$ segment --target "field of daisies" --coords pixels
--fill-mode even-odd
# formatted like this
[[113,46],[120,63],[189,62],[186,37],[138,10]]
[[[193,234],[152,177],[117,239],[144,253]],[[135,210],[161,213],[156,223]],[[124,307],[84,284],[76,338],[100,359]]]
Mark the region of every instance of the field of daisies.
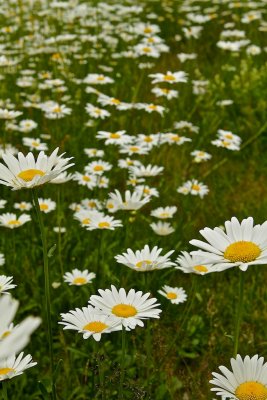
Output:
[[226,0],[128,0],[116,1],[76,0],[0,0],[0,400],[267,400],[267,290],[267,156],[267,0],[248,1]]

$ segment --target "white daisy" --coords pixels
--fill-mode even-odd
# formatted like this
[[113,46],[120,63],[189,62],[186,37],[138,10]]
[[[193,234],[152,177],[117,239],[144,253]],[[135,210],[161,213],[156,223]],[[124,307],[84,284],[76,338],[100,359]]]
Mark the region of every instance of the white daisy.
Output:
[[22,215],[18,217],[14,214],[12,213],[7,213],[0,215],[0,226],[1,226],[12,229],[17,228],[21,226],[27,222],[32,220],[30,216],[26,214],[22,214]]
[[150,226],[155,233],[160,236],[166,236],[176,231],[175,230],[168,222],[162,222],[160,221],[156,223],[151,223]]
[[179,255],[176,261],[177,264],[176,269],[180,270],[185,273],[193,273],[201,275],[205,275],[205,274],[218,271],[216,267],[215,266],[211,264],[207,264],[203,265],[203,258],[195,255],[190,254],[185,251],[181,251],[182,255]]
[[15,209],[18,209],[22,211],[28,211],[32,209],[32,205],[31,203],[22,201],[23,202],[17,203],[15,203],[14,206]]
[[68,163],[71,158],[63,158],[64,153],[59,156],[57,154],[59,149],[57,147],[49,157],[41,151],[38,155],[36,162],[32,153],[28,153],[26,157],[21,153],[18,154],[18,159],[10,154],[3,154],[3,159],[7,166],[0,163],[0,183],[11,187],[15,190],[26,188],[32,188],[48,182],[55,178],[61,173],[73,165]]
[[147,177],[156,176],[160,174],[164,169],[165,168],[160,166],[148,164],[147,166],[142,165],[138,166],[133,166],[129,168],[130,171],[134,176],[139,177]]
[[139,191],[135,191],[132,193],[128,190],[127,189],[124,195],[124,200],[121,194],[118,190],[115,190],[115,193],[109,193],[109,196],[114,203],[115,207],[116,208],[122,210],[137,210],[141,208],[143,206],[150,201],[150,196],[143,196],[143,193]]
[[153,78],[152,83],[152,84],[157,83],[166,82],[171,84],[181,82],[187,82],[187,78],[188,74],[183,71],[173,72],[168,71],[168,72],[164,74],[160,73],[150,74],[149,77]]
[[24,353],[22,352],[16,357],[13,355],[4,360],[2,358],[0,361],[0,381],[2,381],[7,379],[11,379],[16,376],[21,375],[25,370],[34,366],[37,365],[37,362],[32,362],[32,356],[28,355],[23,358]]
[[162,252],[162,248],[154,247],[150,250],[149,246],[146,244],[142,250],[137,250],[135,253],[128,247],[127,252],[120,255],[115,256],[116,261],[136,271],[150,271],[158,269],[163,269],[171,267],[177,265],[170,260],[169,256],[175,251],[173,250],[169,251],[166,255],[163,256],[159,254]]
[[187,299],[187,295],[184,289],[180,287],[181,288],[175,287],[171,287],[167,285],[164,285],[162,289],[164,290],[158,290],[158,294],[159,293],[171,301],[172,304],[177,304],[185,302]]
[[0,276],[0,295],[3,294],[8,294],[8,290],[15,288],[17,285],[12,284],[13,278],[13,276],[7,277],[9,276],[1,275]]
[[117,289],[112,284],[111,289],[104,290],[100,289],[98,291],[100,295],[92,295],[89,300],[89,303],[100,310],[107,315],[111,315],[117,318],[126,329],[134,329],[137,325],[142,327],[144,326],[143,319],[155,318],[159,318],[159,314],[161,313],[161,309],[155,308],[159,305],[156,298],[149,298],[150,293],[143,294],[142,290],[137,292],[132,288],[127,294],[124,288]]
[[94,273],[89,273],[87,269],[82,271],[77,269],[74,269],[70,272],[65,273],[63,277],[65,282],[69,283],[70,285],[74,285],[79,286],[84,285],[90,283],[92,283],[92,278],[93,280],[96,276],[96,274]]
[[48,213],[56,209],[56,202],[55,202],[50,199],[48,199],[38,198],[38,200],[39,206],[41,211],[47,214]]
[[59,322],[59,324],[65,325],[63,329],[77,330],[78,332],[83,334],[83,338],[87,339],[92,336],[96,341],[100,341],[102,333],[109,333],[115,331],[121,330],[122,326],[119,320],[113,316],[105,315],[98,310],[89,305],[81,309],[77,308],[65,314],[63,312],[61,315],[63,322]]
[[208,241],[208,243],[198,240],[194,240],[190,241],[191,244],[200,248],[201,250],[192,252],[192,254],[199,255],[205,260],[204,262],[216,264],[216,268],[222,271],[222,270],[233,267],[238,266],[242,271],[246,271],[249,265],[267,264],[267,220],[261,225],[252,226],[254,222],[252,217],[245,219],[240,223],[236,217],[232,217],[231,221],[226,221],[225,224],[226,234],[222,229],[217,227],[213,229],[207,228],[200,231],[201,235]]
[[5,259],[4,254],[0,253],[0,266],[4,265],[5,263]]
[[4,208],[7,202],[6,200],[0,200],[0,209]]
[[173,218],[174,215],[177,211],[177,207],[175,206],[170,206],[165,207],[160,207],[156,209],[151,211],[150,215],[160,219],[164,219]]
[[93,230],[97,229],[106,230],[114,230],[115,228],[123,226],[121,220],[115,220],[114,217],[109,216],[98,213],[93,216],[92,217],[90,222],[88,226],[87,225],[87,230]]
[[239,354],[236,358],[231,358],[231,363],[232,371],[224,366],[220,366],[219,368],[222,374],[214,372],[212,374],[214,378],[209,382],[216,387],[211,388],[211,391],[213,391],[224,400],[228,399],[235,400],[267,400],[267,362],[264,363],[264,358],[257,355],[252,357],[246,356],[243,360]]

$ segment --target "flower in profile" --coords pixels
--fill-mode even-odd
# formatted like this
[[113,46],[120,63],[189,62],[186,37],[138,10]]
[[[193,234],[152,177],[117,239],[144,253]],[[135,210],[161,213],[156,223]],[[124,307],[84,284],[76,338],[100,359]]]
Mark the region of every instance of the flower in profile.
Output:
[[92,295],[89,300],[89,303],[100,310],[105,314],[115,317],[127,330],[134,329],[137,325],[143,327],[144,325],[143,320],[151,318],[158,318],[162,310],[155,307],[159,306],[156,298],[149,298],[150,293],[144,293],[141,291],[136,292],[133,288],[127,294],[124,288],[117,290],[115,286],[111,285],[111,290],[109,289],[104,290],[100,289],[98,291],[100,295]]
[[12,355],[4,360],[2,358],[0,361],[0,381],[6,380],[7,379],[11,379],[16,376],[23,374],[25,370],[34,366],[38,363],[36,362],[32,362],[32,356],[28,355],[23,358],[24,354],[22,351],[18,356],[19,357],[15,357],[15,355]]
[[236,217],[232,217],[231,221],[226,221],[225,224],[226,234],[222,229],[217,227],[213,229],[207,228],[200,231],[201,235],[208,241],[208,243],[198,240],[194,240],[190,241],[191,244],[200,248],[202,250],[194,251],[191,254],[201,256],[204,262],[215,264],[217,269],[221,271],[233,267],[238,266],[242,271],[246,271],[249,265],[267,264],[267,220],[261,225],[252,226],[254,222],[252,217],[245,219],[240,223]]
[[57,154],[59,149],[56,148],[49,157],[42,150],[38,155],[36,161],[32,153],[28,153],[26,157],[21,153],[19,153],[17,158],[10,154],[3,154],[3,159],[7,166],[1,163],[0,164],[0,183],[13,188],[13,190],[16,190],[24,188],[31,188],[42,185],[54,179],[64,171],[74,164],[67,164],[71,158],[63,158],[64,153],[59,156]]
[[179,255],[177,259],[176,258],[176,262],[178,265],[174,268],[180,270],[185,273],[193,273],[201,275],[204,275],[208,273],[214,272],[218,272],[218,270],[215,265],[203,263],[203,258],[195,255],[190,254],[185,251],[181,251],[182,255]]
[[0,297],[0,313],[1,317],[0,322],[0,360],[4,359],[12,355],[17,353],[23,349],[28,343],[31,335],[33,331],[37,329],[41,322],[41,318],[29,316],[25,319],[18,325],[10,331],[10,326],[15,316],[19,303],[18,301],[13,299],[10,295],[5,295]]
[[69,283],[69,285],[73,285],[80,286],[90,283],[92,283],[92,279],[94,279],[96,275],[95,273],[89,273],[87,269],[82,271],[77,269],[74,269],[70,272],[65,273],[63,277],[65,282]]
[[81,309],[77,308],[65,314],[63,312],[61,315],[63,322],[59,322],[59,324],[65,325],[63,329],[77,330],[78,332],[83,334],[83,338],[87,339],[92,336],[96,341],[100,341],[102,334],[111,332],[121,330],[122,327],[120,321],[116,318],[112,316],[103,314],[98,310],[89,305]]
[[244,361],[238,353],[237,358],[231,358],[231,363],[232,371],[224,366],[220,366],[219,368],[222,374],[214,372],[212,374],[214,378],[209,382],[216,387],[211,387],[211,391],[215,391],[216,395],[220,396],[224,400],[228,399],[235,400],[267,400],[267,362],[264,363],[264,358],[257,355],[252,356],[254,357],[245,356]]
[[142,250],[137,250],[135,253],[128,247],[127,252],[120,255],[115,256],[116,261],[128,267],[137,271],[150,271],[158,269],[163,269],[171,267],[177,265],[170,260],[169,256],[175,251],[173,250],[169,251],[165,256],[160,255],[162,251],[162,248],[154,247],[150,250],[149,246],[146,244]]
[[187,295],[184,289],[182,288],[175,287],[171,287],[167,285],[164,285],[162,289],[164,290],[158,290],[158,294],[159,293],[171,301],[172,304],[177,304],[185,302],[187,299]]
[[26,214],[22,214],[21,216],[17,217],[15,214],[11,213],[5,213],[1,215],[0,216],[0,226],[1,226],[12,229],[17,228],[21,226],[27,222],[32,220],[30,216]]
[[9,277],[4,275],[0,275],[0,295],[3,294],[8,294],[8,291],[16,287],[16,285],[12,284],[13,278],[13,276]]
[[187,83],[187,77],[188,75],[184,71],[172,72],[169,71],[165,74],[160,73],[150,74],[149,77],[153,78],[152,83],[152,84],[156,83],[167,82],[171,84],[181,82]]
[[141,208],[143,206],[150,201],[150,196],[143,196],[143,193],[139,191],[135,191],[132,193],[128,190],[126,190],[124,200],[121,194],[118,190],[115,190],[115,193],[109,193],[109,195],[114,204],[115,208],[121,210],[137,210]]
[[162,222],[160,221],[156,223],[151,223],[150,226],[155,233],[160,236],[166,236],[176,231],[175,230],[168,222]]
[[173,218],[173,217],[177,210],[177,207],[175,206],[169,206],[165,207],[160,207],[154,210],[152,210],[150,215],[160,219],[166,219]]
[[122,221],[120,220],[116,220],[112,217],[107,215],[106,216],[101,213],[99,213],[95,212],[90,221],[87,227],[87,230],[93,230],[97,229],[106,230],[113,230],[118,227],[122,227]]

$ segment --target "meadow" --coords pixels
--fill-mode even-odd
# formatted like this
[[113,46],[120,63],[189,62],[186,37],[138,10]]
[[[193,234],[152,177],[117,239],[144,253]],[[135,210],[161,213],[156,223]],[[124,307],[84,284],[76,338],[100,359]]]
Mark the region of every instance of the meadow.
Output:
[[[256,370],[254,355],[267,359],[266,320],[267,203],[267,1],[197,0],[148,0],[96,1],[0,0],[0,397],[4,400],[105,400],[109,399],[192,400],[267,400],[267,367],[259,358]],[[230,358],[237,359],[239,371],[231,364],[236,379],[225,373],[228,383],[211,373],[219,372],[219,365],[231,369]],[[243,365],[237,354],[246,359]]]

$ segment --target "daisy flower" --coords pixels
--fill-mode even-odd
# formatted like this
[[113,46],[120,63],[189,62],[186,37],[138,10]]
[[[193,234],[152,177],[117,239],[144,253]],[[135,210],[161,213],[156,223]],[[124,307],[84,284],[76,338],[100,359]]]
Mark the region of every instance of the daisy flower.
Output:
[[129,168],[130,171],[134,176],[139,177],[147,177],[156,176],[160,174],[164,169],[165,168],[160,166],[148,164],[147,166],[142,165],[138,166],[133,166]]
[[82,207],[86,208],[85,209],[93,211],[94,210],[101,210],[103,207],[101,203],[98,199],[91,199],[85,198],[87,199],[83,199],[81,202]]
[[116,261],[126,266],[139,272],[142,271],[149,271],[168,268],[172,267],[176,264],[170,260],[169,256],[175,251],[173,250],[169,251],[166,255],[163,256],[159,254],[162,252],[162,248],[154,247],[150,250],[149,246],[146,244],[142,250],[137,250],[135,253],[128,247],[127,252],[120,255],[115,256]]
[[171,90],[171,89],[155,87],[150,91],[157,97],[164,97],[168,99],[169,100],[173,98],[177,98],[179,94],[180,93],[176,90]]
[[98,291],[100,295],[92,295],[89,300],[89,303],[100,310],[105,314],[115,317],[127,330],[134,329],[137,325],[143,327],[144,325],[142,320],[152,318],[158,318],[162,310],[155,307],[159,306],[156,298],[149,298],[150,293],[144,293],[141,291],[136,292],[133,288],[127,294],[124,288],[117,289],[115,286],[111,285],[111,290],[109,289],[104,290],[100,289]]
[[135,187],[135,191],[140,191],[144,196],[159,197],[159,193],[157,189],[156,188],[152,188],[146,185],[139,185]]
[[22,112],[16,111],[5,109],[0,108],[0,119],[11,120],[16,118],[21,115],[22,115]]
[[73,269],[71,272],[67,272],[63,277],[65,282],[69,283],[69,285],[74,285],[79,286],[84,285],[90,283],[92,283],[92,279],[94,279],[96,275],[95,273],[89,273],[87,269],[83,271],[77,269]]
[[73,180],[74,175],[73,174],[69,174],[65,171],[61,173],[56,177],[56,178],[51,181],[51,183],[56,184],[60,184],[65,183],[71,180]]
[[26,222],[31,221],[31,217],[29,215],[25,214],[23,214],[19,217],[12,213],[7,213],[0,215],[0,226],[1,226],[12,229],[17,228],[21,226],[26,223]]
[[92,216],[90,223],[87,227],[87,230],[93,230],[97,229],[108,230],[114,230],[115,228],[123,226],[121,220],[115,220],[114,217],[108,216],[99,213]]
[[[10,325],[14,318],[18,308],[19,302],[15,300],[9,295],[5,295],[0,297],[0,313],[1,317],[0,322],[0,360],[8,357],[12,354],[15,354],[22,350],[28,343],[31,335],[33,331],[37,329],[41,322],[41,319],[37,317],[28,317],[21,322],[16,328],[10,332],[9,329]],[[3,335],[3,334],[8,331],[8,335]]]
[[179,255],[177,259],[176,258],[176,263],[178,264],[175,268],[175,269],[180,270],[185,273],[193,273],[201,275],[205,275],[205,274],[213,272],[217,272],[217,268],[213,265],[211,264],[207,264],[203,265],[203,258],[195,255],[193,255],[185,251],[181,251],[182,255]]
[[164,219],[173,218],[174,215],[177,211],[177,207],[175,206],[170,206],[165,207],[160,207],[156,209],[151,211],[150,215],[160,219]]
[[11,379],[16,376],[23,374],[25,370],[37,365],[37,362],[32,362],[32,356],[28,355],[23,358],[24,354],[22,351],[16,358],[15,355],[13,355],[4,360],[2,358],[0,361],[0,381],[6,380],[7,379]]
[[185,195],[189,194],[189,193],[193,195],[199,195],[202,199],[207,193],[208,195],[209,190],[207,186],[200,182],[194,179],[186,182],[181,186],[177,189],[177,192]]
[[115,81],[111,78],[103,75],[104,74],[99,74],[91,73],[87,75],[86,78],[84,78],[83,82],[90,85],[91,84],[102,84],[100,85],[112,83]]
[[103,119],[110,116],[111,115],[107,110],[101,109],[89,103],[86,106],[86,111],[90,116],[90,117],[98,119],[98,118]]
[[103,215],[104,214],[96,210],[82,209],[80,209],[74,213],[74,218],[80,222],[82,226],[87,226],[91,224],[91,221],[93,217],[97,216],[102,217]]
[[8,291],[11,289],[15,288],[17,285],[12,284],[13,278],[13,276],[7,277],[9,276],[1,275],[0,276],[0,295],[3,294],[8,294]]
[[180,71],[172,73],[173,72],[168,71],[167,73],[163,74],[162,73],[150,74],[149,77],[153,78],[152,83],[152,84],[157,83],[166,82],[171,84],[181,82],[187,83],[187,78],[188,74],[183,71]]
[[84,151],[86,155],[90,158],[99,157],[103,157],[104,155],[104,151],[99,149],[93,148],[85,148]]
[[48,213],[56,209],[56,202],[55,202],[50,199],[48,199],[38,198],[39,206],[41,211],[47,214]]
[[31,151],[34,150],[43,151],[48,150],[48,148],[46,143],[41,143],[41,142],[39,138],[33,138],[25,137],[21,140],[23,140],[23,145],[29,147],[29,148]]
[[168,222],[162,222],[160,221],[156,223],[151,223],[150,226],[155,233],[160,236],[166,236],[176,231],[175,230]]
[[148,154],[149,150],[149,148],[146,144],[142,143],[144,144],[125,144],[121,146],[119,151],[123,154],[125,153],[129,155],[130,156],[136,154]]
[[184,136],[181,136],[175,133],[166,133],[162,135],[162,139],[163,143],[168,143],[169,145],[174,144],[179,145],[179,146],[187,142],[191,142],[192,141],[191,139]]
[[22,201],[23,202],[17,203],[15,203],[14,206],[15,209],[18,209],[22,211],[28,211],[32,209],[32,205],[31,203]]
[[135,106],[135,108],[140,109],[142,109],[149,113],[156,112],[157,112],[162,116],[165,110],[165,107],[151,103],[150,104],[142,103],[137,103]]
[[185,302],[187,299],[187,295],[184,289],[180,287],[181,288],[175,287],[171,287],[167,285],[164,285],[162,289],[163,290],[158,290],[158,294],[159,293],[171,301],[172,304],[177,304]]
[[199,163],[207,161],[213,157],[208,153],[203,151],[198,150],[195,150],[189,154],[194,157],[192,162]]
[[18,154],[18,159],[10,154],[3,154],[3,159],[7,166],[0,163],[0,183],[11,187],[15,190],[26,188],[31,188],[42,185],[50,181],[55,178],[61,173],[73,165],[68,163],[71,158],[63,158],[64,153],[59,156],[57,154],[59,149],[57,147],[50,156],[45,155],[42,150],[35,161],[33,154],[29,152],[26,157],[21,153]]
[[182,121],[184,120],[177,122],[174,123],[174,128],[180,130],[187,131],[191,133],[195,133],[198,134],[199,132],[199,127],[198,127],[194,125],[191,122],[187,121]]
[[129,143],[133,140],[132,139],[129,135],[125,134],[126,132],[125,130],[122,130],[113,132],[102,131],[98,131],[96,138],[101,140],[105,140],[105,145],[115,144],[116,145],[121,145]]
[[66,329],[77,330],[78,332],[83,334],[83,338],[87,339],[92,336],[94,340],[99,341],[101,340],[101,335],[105,333],[112,333],[110,332],[121,330],[122,326],[119,320],[113,316],[105,315],[98,310],[89,305],[81,309],[77,308],[65,314],[63,312],[61,315],[63,322],[59,322],[59,324],[65,325],[63,329],[66,330]]
[[124,199],[121,194],[118,190],[115,190],[115,193],[109,193],[109,196],[114,203],[115,207],[116,208],[120,210],[137,210],[141,208],[143,206],[150,201],[150,197],[148,196],[143,197],[143,193],[139,191],[134,191],[132,194],[129,190],[125,190]]
[[111,170],[112,166],[110,163],[100,160],[95,160],[97,161],[93,161],[90,163],[85,167],[85,171],[90,174],[101,175],[106,171],[107,171]]
[[226,234],[222,229],[217,227],[213,229],[207,228],[200,231],[201,235],[208,241],[208,243],[198,240],[193,240],[189,242],[200,249],[202,249],[191,253],[200,256],[208,263],[216,264],[216,268],[221,271],[232,267],[238,266],[242,271],[246,271],[249,265],[267,264],[267,220],[261,225],[252,226],[254,222],[252,217],[245,219],[240,223],[236,217],[232,217],[231,221],[226,221],[225,224]]
[[75,172],[73,176],[73,180],[78,182],[78,184],[83,186],[87,186],[88,189],[93,189],[95,186],[96,188],[97,181],[96,176],[92,174],[86,173],[82,174],[78,172]]
[[257,355],[252,356],[254,357],[245,356],[244,361],[238,353],[237,358],[231,358],[231,364],[232,370],[230,370],[224,366],[220,366],[219,368],[222,374],[214,372],[212,374],[214,378],[209,382],[216,387],[211,387],[211,391],[213,391],[224,400],[228,399],[235,400],[263,400],[267,399],[267,362],[264,363],[264,358]]

